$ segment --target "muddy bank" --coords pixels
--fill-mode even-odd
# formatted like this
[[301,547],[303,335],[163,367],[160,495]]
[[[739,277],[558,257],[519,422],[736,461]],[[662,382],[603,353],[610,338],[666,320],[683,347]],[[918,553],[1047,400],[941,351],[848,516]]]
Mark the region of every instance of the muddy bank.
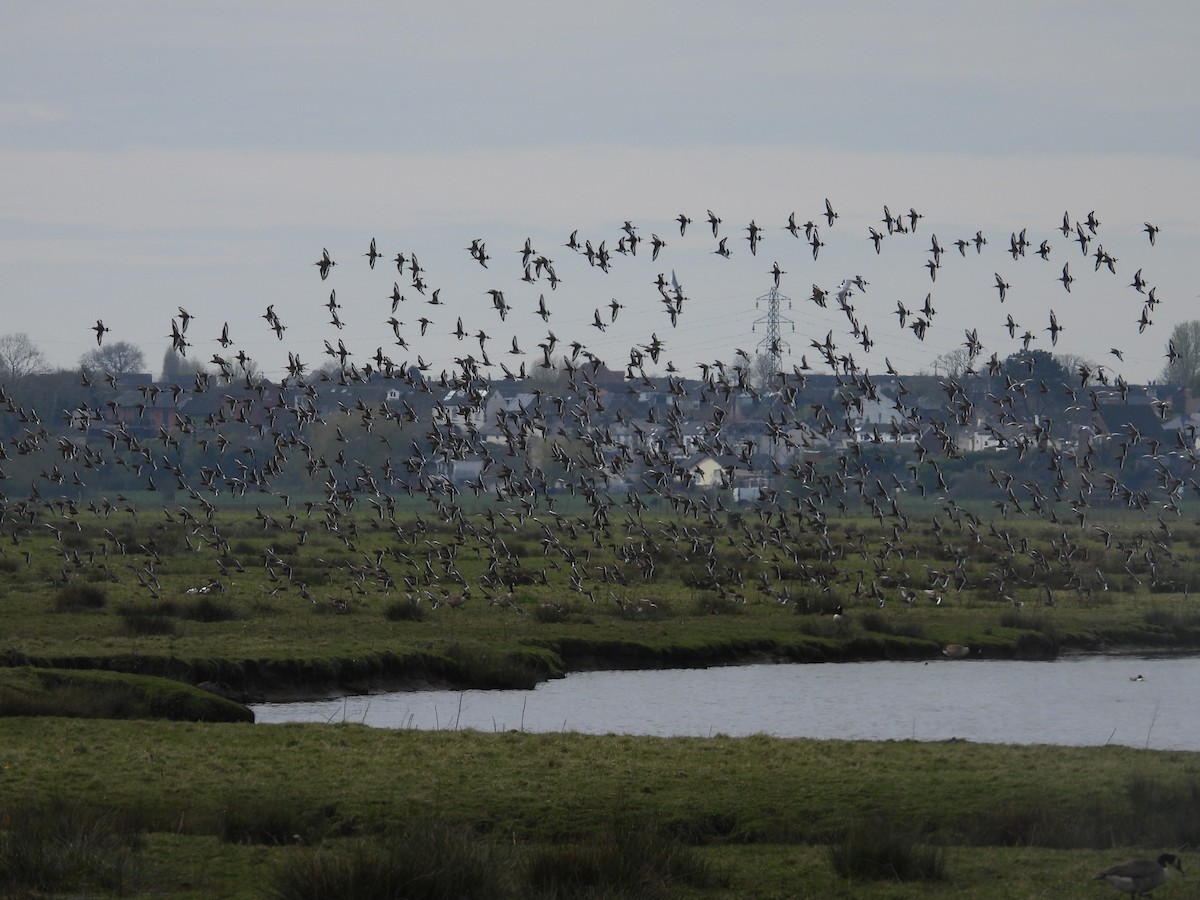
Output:
[[[2,661],[8,664],[63,669],[97,670],[163,677],[191,684],[240,703],[310,700],[397,690],[448,689],[532,689],[540,682],[578,671],[645,668],[692,668],[764,662],[811,663],[931,659],[941,657],[941,645],[923,638],[867,633],[840,640],[810,637],[790,642],[745,639],[689,645],[654,645],[630,641],[597,641],[575,638],[542,639],[523,648],[495,654],[454,649],[441,653],[430,651],[391,651],[348,658],[211,659],[190,660],[172,656],[128,655],[37,659],[9,652]],[[1148,633],[1123,633],[1117,643],[1097,636],[1067,641],[1032,630],[1010,638],[974,642],[974,649],[988,659],[1051,660],[1064,653],[1127,652],[1200,652],[1200,642]]]

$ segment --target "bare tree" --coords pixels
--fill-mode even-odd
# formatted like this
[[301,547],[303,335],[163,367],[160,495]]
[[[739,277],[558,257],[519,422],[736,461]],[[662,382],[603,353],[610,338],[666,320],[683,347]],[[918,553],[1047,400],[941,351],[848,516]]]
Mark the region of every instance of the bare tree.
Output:
[[1068,382],[1072,379],[1081,378],[1084,370],[1090,372],[1102,367],[1090,358],[1079,354],[1071,353],[1057,353],[1052,355],[1066,373]]
[[80,357],[80,365],[83,370],[90,373],[102,372],[117,375],[147,372],[144,352],[135,345],[125,341],[117,341],[89,350]]
[[1159,377],[1162,383],[1176,389],[1200,390],[1200,320],[1193,320],[1177,324],[1173,329],[1170,336],[1167,351],[1168,358]]
[[10,385],[18,383],[29,376],[44,373],[49,370],[48,362],[43,354],[32,341],[27,333],[20,332],[0,336],[0,380]]
[[773,385],[778,386],[778,370],[776,358],[772,354],[758,353],[753,358],[750,365],[750,381],[753,386],[760,389],[770,389]]
[[235,374],[240,375],[244,380],[246,384],[257,384],[263,380],[264,376],[264,371],[257,361],[247,356],[240,358],[235,358],[236,367],[234,370]]
[[310,377],[313,379],[322,379],[322,375],[326,379],[336,382],[342,379],[345,373],[343,368],[337,357],[324,361],[313,370]]
[[971,366],[972,358],[968,351],[964,348],[960,347],[942,354],[933,360],[935,375],[943,375],[953,379],[959,379]]

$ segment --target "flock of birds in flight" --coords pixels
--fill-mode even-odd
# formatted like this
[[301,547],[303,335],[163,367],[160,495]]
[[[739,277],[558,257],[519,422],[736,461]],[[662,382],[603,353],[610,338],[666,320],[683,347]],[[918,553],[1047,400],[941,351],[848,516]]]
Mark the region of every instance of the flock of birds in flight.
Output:
[[[399,540],[347,567],[348,597],[297,580],[290,563],[269,550],[261,562],[272,580],[310,600],[343,606],[370,587],[462,610],[475,588],[493,603],[520,611],[512,589],[518,572],[546,585],[548,569],[566,569],[571,590],[593,601],[609,597],[637,612],[654,602],[630,599],[654,581],[663,547],[705,567],[711,587],[725,596],[799,604],[799,588],[829,595],[835,623],[849,620],[842,604],[941,603],[943,594],[977,587],[1019,607],[1018,591],[1054,606],[1051,581],[1077,591],[1105,590],[1116,569],[1161,583],[1160,563],[1174,559],[1168,517],[1187,488],[1198,493],[1194,436],[1160,452],[1131,427],[1122,435],[1124,449],[1147,448],[1161,488],[1159,497],[1123,486],[1124,454],[1115,468],[1091,443],[1062,450],[1045,423],[1019,419],[1014,399],[1034,390],[1087,394],[1109,384],[1102,367],[1079,366],[1079,385],[1027,385],[1008,374],[990,412],[1014,454],[1043,453],[1050,477],[1040,484],[988,469],[999,511],[1039,516],[1059,530],[1048,552],[961,507],[950,494],[939,465],[958,454],[949,431],[971,421],[968,390],[946,377],[944,416],[932,417],[904,404],[904,379],[886,362],[887,377],[872,375],[862,361],[874,342],[853,301],[869,287],[863,276],[849,276],[835,287],[812,286],[811,303],[844,313],[858,359],[828,335],[807,345],[821,359],[816,370],[803,359],[753,384],[749,354],[738,350],[738,363],[700,362],[700,379],[683,378],[655,330],[622,361],[630,392],[661,388],[669,402],[639,422],[597,381],[602,362],[582,340],[561,341],[549,330],[530,366],[565,377],[563,393],[528,380],[527,402],[497,415],[498,443],[484,439],[478,420],[495,368],[507,379],[527,379],[532,372],[490,360],[485,314],[502,326],[514,308],[507,285],[486,290],[490,303],[460,312],[450,335],[473,346],[437,377],[422,357],[395,364],[380,346],[369,362],[358,363],[342,340],[323,342],[335,368],[315,374],[291,351],[285,383],[267,388],[251,379],[248,356],[215,354],[191,386],[142,386],[143,398],[243,387],[204,422],[179,415],[153,439],[137,435],[115,409],[83,409],[85,428],[99,428],[115,459],[68,433],[54,442],[36,415],[5,394],[6,411],[32,424],[15,444],[21,453],[45,450],[86,468],[118,464],[156,489],[154,478],[171,478],[189,500],[162,512],[189,532],[188,544],[213,546],[219,574],[198,591],[217,590],[241,567],[212,520],[220,496],[257,492],[277,498],[282,511],[256,513],[264,528],[304,543],[313,517],[353,549],[360,529],[346,513],[366,503]],[[446,305],[414,253],[382,254],[373,238],[364,256],[371,271],[390,263],[395,271],[387,321],[393,345],[406,352],[435,325],[433,311]],[[914,442],[909,483],[871,471],[881,434],[860,435],[828,466],[817,462],[822,438],[855,435],[854,412],[893,391],[902,432],[936,434],[941,454]],[[306,436],[322,421],[317,386],[352,387],[379,378],[405,387],[398,401],[341,403],[331,423],[346,444],[343,426],[356,425],[394,450],[379,471],[343,455],[323,455]],[[750,506],[758,526],[727,527],[725,500],[688,489],[687,449],[768,467],[772,482]],[[39,510],[55,512],[44,525],[61,539],[66,521],[123,511],[116,503],[69,499],[66,474],[56,465],[42,477],[65,488],[6,503],[8,522],[33,522]],[[923,341],[934,320],[933,287],[948,255],[982,255],[990,240],[978,231],[944,244],[931,232],[925,267],[932,287],[921,305],[897,302],[898,325]],[[571,233],[564,247],[603,273],[648,242],[650,262],[657,262],[669,242],[626,221],[613,244]],[[516,455],[537,434],[554,439],[553,457],[571,477],[569,490],[586,499],[589,516],[559,513],[544,472]],[[906,536],[912,527],[902,497],[935,482],[939,506],[924,524],[943,552],[919,566],[906,565]],[[724,437],[733,402],[746,395],[771,397],[764,432],[780,454]],[[1154,513],[1153,524],[1124,542],[1087,518],[1094,493]],[[1179,858],[1169,854],[1112,867],[1097,878],[1134,896],[1160,886]],[[1118,260],[1100,243],[1101,221],[1091,211],[1081,223],[1064,214],[1060,230],[1097,272],[1116,276]],[[425,528],[396,518],[398,494],[423,494],[458,536],[449,543],[422,538]],[[303,517],[271,482],[298,452],[322,499],[306,503]],[[754,220],[731,235],[710,209],[698,227],[710,228],[714,254],[729,259],[739,237],[756,258],[767,234]],[[557,263],[527,240],[518,249],[520,281],[557,290],[562,281]],[[915,235],[924,216],[914,209],[897,215],[887,207],[865,237],[877,255],[898,235]],[[800,224],[792,213],[783,229],[818,256],[840,215],[827,199],[822,214]],[[670,326],[677,327],[688,300],[676,275],[662,272],[652,281]],[[861,533],[835,534],[836,514],[855,502],[879,522],[878,542]],[[472,538],[489,547],[490,565],[474,584],[459,573],[456,550]],[[219,449],[226,461],[189,472],[179,464],[179,440],[188,438]],[[515,558],[505,538],[522,524],[537,527],[543,563]],[[801,410],[794,405],[814,370],[836,377],[835,396]],[[1030,252],[1048,262],[1053,245],[1020,229],[1009,236],[1007,253],[1015,263]],[[483,460],[475,480],[458,485],[435,472],[434,461]],[[142,546],[143,561],[128,566],[142,588],[157,597],[159,554]],[[1144,331],[1159,300],[1139,267],[1129,283],[1142,305],[1137,330]],[[483,516],[463,517],[455,500],[463,489],[494,495],[495,503]],[[388,421],[427,429],[410,447],[392,447],[385,430]],[[181,307],[171,322],[172,347],[185,355],[193,316]],[[595,311],[589,326],[603,332],[626,306],[615,299]],[[856,554],[869,564],[838,586],[836,561]],[[994,553],[993,568],[980,580],[969,565],[982,542]],[[1019,327],[1009,313],[1004,330],[1027,352],[1039,334]],[[963,333],[971,375],[985,349],[975,329]],[[64,579],[96,559],[62,547]],[[483,238],[466,246],[473,263],[487,269],[493,259]],[[261,316],[280,342],[288,328],[272,303]],[[340,264],[325,249],[313,265],[324,283]],[[1043,330],[1054,347],[1065,326],[1051,308]],[[1105,568],[1080,540],[1086,532],[1103,538]],[[326,304],[332,327],[343,329],[342,308],[333,289]],[[1066,259],[1057,279],[1069,294],[1080,278]],[[609,493],[609,480],[638,472],[628,492]],[[541,292],[532,312],[548,325],[553,309]],[[993,284],[1002,305],[1012,287],[997,270]],[[955,643],[942,651],[949,658],[966,658],[972,649]],[[224,353],[234,343],[227,322],[216,339]],[[396,316],[420,304],[424,311],[408,326]],[[767,272],[778,289],[785,271],[777,260]],[[683,239],[694,220],[682,213],[674,220]],[[111,331],[98,319],[93,329],[98,346]],[[1002,375],[995,354],[978,369]],[[618,425],[639,439],[626,443],[612,435]],[[503,353],[524,357],[515,334]],[[1148,221],[1143,228],[1152,247],[1160,230]],[[253,402],[263,406],[264,420],[248,415]],[[674,514],[653,520],[651,504]],[[106,527],[114,550],[128,551]]]
[[[800,360],[756,380],[750,353],[696,364],[701,377],[687,379],[669,355],[670,333],[693,308],[674,270],[658,270],[644,305],[661,308],[666,318],[621,359],[627,397],[600,379],[605,362],[582,337],[561,341],[549,327],[563,270],[581,265],[603,274],[641,254],[655,269],[671,243],[702,227],[715,243],[710,253],[729,259],[743,239],[752,259],[774,238],[754,220],[730,233],[712,209],[700,222],[679,213],[666,238],[627,222],[604,239],[571,232],[554,260],[527,240],[502,254],[516,266],[498,265],[482,237],[463,246],[472,264],[500,275],[476,302],[444,299],[414,251],[382,252],[373,237],[363,255],[368,270],[395,272],[384,325],[399,362],[379,345],[371,356],[335,337],[323,341],[329,365],[317,370],[289,350],[286,377],[276,386],[252,379],[252,359],[235,346],[227,321],[214,341],[221,346],[190,384],[141,386],[141,409],[187,393],[226,392],[218,412],[198,421],[178,412],[151,437],[137,430],[112,402],[68,415],[74,429],[100,436],[112,457],[69,430],[55,439],[44,427],[26,429],[19,451],[56,453],[62,458],[41,475],[54,487],[44,495],[35,484],[22,509],[47,509],[68,520],[135,508],[67,495],[89,468],[116,465],[130,473],[129,489],[156,489],[167,478],[189,499],[163,513],[215,552],[216,574],[204,589],[217,589],[238,566],[212,517],[222,495],[263,494],[262,527],[303,544],[314,519],[353,549],[358,528],[346,513],[367,504],[403,543],[349,566],[347,585],[316,590],[275,553],[262,560],[272,579],[312,601],[344,605],[370,590],[403,591],[416,602],[462,607],[473,591],[513,609],[518,575],[546,586],[550,569],[565,569],[571,591],[582,597],[641,607],[652,600],[629,600],[654,581],[664,545],[706,571],[705,585],[725,597],[797,604],[822,596],[848,604],[940,602],[947,593],[978,588],[1007,603],[1056,602],[1049,582],[1080,592],[1104,590],[1115,573],[1162,584],[1173,553],[1167,520],[1187,489],[1197,490],[1194,444],[1183,439],[1162,451],[1130,427],[1121,437],[1126,454],[1150,449],[1162,496],[1123,484],[1124,454],[1116,467],[1097,444],[1061,448],[1049,422],[1022,416],[1020,397],[1061,391],[1097,410],[1101,387],[1127,394],[1128,386],[1101,366],[1079,366],[1078,384],[1034,385],[1003,370],[999,351],[987,358],[977,329],[965,329],[966,376],[941,379],[946,402],[936,414],[918,408],[904,379],[886,358],[879,374],[866,365],[875,342],[860,305],[870,283],[859,274],[811,291],[813,307],[846,317],[846,336],[813,337]],[[1043,453],[1048,476],[1036,481],[988,469],[1001,520],[1011,514],[1042,517],[1061,531],[1046,554],[955,502],[941,468],[959,454],[953,432],[977,421],[977,400],[964,377],[985,372],[1001,387],[988,395],[987,427],[1017,460]],[[888,206],[864,238],[877,255],[902,236],[927,243],[928,292],[921,304],[896,301],[900,330],[920,342],[934,326],[937,277],[952,255],[982,257],[990,243],[982,230],[942,243],[915,208],[895,215]],[[699,451],[722,460],[727,484],[736,469],[763,475],[748,523],[729,530],[725,495],[696,491],[687,459]],[[1101,221],[1092,211],[1081,222],[1064,213],[1060,229],[1100,276],[1116,276],[1119,260],[1101,244]],[[1113,550],[1113,535],[1087,519],[1094,497],[1147,511],[1156,522]],[[941,547],[940,559],[910,565],[908,494],[930,494],[941,505],[923,523]],[[437,545],[396,515],[398,495],[424,496],[458,539]],[[536,351],[522,351],[517,335],[494,340],[518,306],[516,281],[538,293],[527,309],[548,327]],[[801,222],[793,212],[781,229],[818,258],[840,216],[828,199],[821,213]],[[587,502],[585,516],[559,513],[549,477],[524,451],[544,437],[564,488]],[[434,328],[470,347],[439,373],[414,346]],[[306,470],[313,495],[301,514],[273,482],[297,465]],[[490,564],[476,581],[461,575],[456,554],[469,538],[485,543]],[[517,558],[505,537],[522,524],[539,530],[543,563]],[[352,391],[377,381],[398,388],[394,400],[319,401],[324,390]],[[497,378],[521,382],[525,399],[481,420]],[[881,444],[917,436],[902,474],[877,467]],[[880,540],[836,534],[837,517],[856,511],[878,521]],[[1049,261],[1052,244],[1013,230],[1006,250],[1015,264],[1029,253]],[[181,307],[169,326],[173,349],[183,356],[192,348],[195,317]],[[892,402],[893,424],[859,432],[855,423],[868,401]],[[1129,287],[1141,305],[1140,331],[1160,300],[1139,267]],[[734,428],[735,407],[749,396],[763,413],[758,437]],[[385,462],[372,467],[347,452],[354,436],[386,444]],[[220,461],[191,472],[182,463],[181,440],[218,452]],[[634,300],[595,306],[589,327],[603,333]],[[494,498],[484,515],[464,516],[457,499],[467,490]],[[982,578],[969,565],[981,541],[993,547],[998,560]],[[278,341],[286,338],[285,314],[272,302],[260,316]],[[338,453],[322,453],[311,435],[322,424],[336,429]],[[341,264],[326,248],[312,266],[326,286]],[[331,327],[342,333],[345,311],[334,287],[325,302]],[[814,372],[833,377],[836,388],[815,401],[806,390]],[[449,463],[480,460],[478,473],[458,482],[445,477]],[[62,548],[64,580],[95,559]],[[1009,314],[1007,334],[1027,352],[1039,334],[1021,329]],[[142,588],[158,593],[152,561],[131,567]],[[1081,545],[1081,532],[1104,536],[1106,562]],[[1043,331],[1053,347],[1065,326],[1050,308]],[[869,564],[839,577],[835,561],[856,554]],[[1079,284],[1067,259],[1058,277],[1065,295]],[[766,272],[778,288],[786,272],[778,258]],[[639,406],[629,398],[650,391],[666,402]],[[998,302],[1004,304],[1012,287],[995,271]],[[101,346],[111,330],[97,319],[94,339]],[[5,395],[9,414],[27,415],[17,399]],[[1143,228],[1152,247],[1160,230],[1148,221]],[[413,425],[417,439],[391,439]],[[785,348],[775,345],[768,357],[779,362]],[[61,520],[45,524],[60,536]]]
[[[391,259],[398,277],[392,284],[389,324],[394,345],[407,353],[415,336],[424,337],[435,323],[428,310],[416,318],[417,336],[396,315],[408,300],[398,278],[404,278],[422,302],[432,307],[445,306],[440,287],[431,289],[416,253],[399,252]],[[814,282],[809,300],[825,310],[832,299],[847,318],[854,341],[867,354],[874,346],[869,325],[860,322],[852,297],[867,293],[867,281],[860,275],[843,279],[836,288],[824,288]],[[612,250],[606,240],[580,239],[578,230],[572,232],[564,246],[602,272],[609,272],[617,256],[635,256],[645,239],[631,222],[626,220]],[[1094,266],[1115,276],[1117,259],[1097,240],[1101,222],[1093,209],[1081,223],[1064,212],[1060,230]],[[480,356],[456,356],[454,361],[463,371],[499,367],[507,379],[531,375],[523,360],[517,374],[502,361],[494,364],[487,352],[488,333],[482,328],[470,333],[459,314],[452,335],[462,342],[468,336],[479,342]],[[869,240],[879,255],[887,238],[915,233],[924,215],[915,209],[895,214],[884,204],[880,228],[868,226]],[[562,281],[553,260],[535,250],[529,237],[517,254],[521,255],[522,283],[545,284],[554,292]],[[784,230],[810,245],[814,261],[823,246],[820,220],[831,230],[840,215],[826,198],[823,214],[800,224],[793,211]],[[895,312],[900,324],[923,342],[936,316],[932,288],[918,307],[897,299]],[[1039,330],[1023,329],[1009,312],[1003,327],[1028,352],[1044,330],[1054,348],[1065,327],[1052,306],[1047,312],[1047,325]],[[672,328],[678,326],[686,297],[673,270],[669,279],[660,271],[653,282]],[[1152,323],[1150,316],[1161,301],[1139,267],[1130,285],[1138,294],[1141,306],[1136,322],[1140,334]],[[857,373],[860,368],[852,353],[835,354],[831,331],[824,341],[812,340],[809,345],[834,372]],[[648,352],[653,363],[658,363],[664,344],[654,332],[649,343],[631,348],[629,368],[645,378],[643,362]],[[192,346],[186,335],[191,316],[183,307],[171,322],[171,346],[182,355]],[[603,333],[626,305],[614,297],[606,306],[596,306],[590,325]],[[718,243],[712,253],[731,258],[730,235],[721,234],[723,219],[708,209],[705,223]],[[948,250],[932,232],[926,266],[933,287]],[[547,370],[560,368],[554,357],[559,341],[551,329],[537,345],[542,354],[535,366]],[[1024,228],[1010,234],[1008,252],[1014,261],[1024,258],[1033,244]],[[980,255],[988,240],[979,229],[972,237],[961,237],[949,243],[965,258],[970,248]],[[502,324],[513,307],[501,287],[485,291]],[[767,231],[753,220],[742,229],[752,256],[756,256]],[[965,330],[963,344],[973,366],[983,346],[977,328]],[[466,248],[475,262],[486,269],[491,258],[485,240],[476,238]],[[287,328],[271,303],[262,317],[281,342]],[[374,371],[390,376],[397,366],[379,345],[373,358]],[[326,340],[324,352],[345,368],[351,352],[340,338],[336,347]],[[596,358],[579,339],[572,341],[568,369],[582,357],[595,365]],[[239,370],[229,359],[215,352],[209,361],[225,379]],[[326,303],[332,325],[340,331],[344,326],[335,288]],[[314,264],[324,282],[337,264],[326,248]],[[1012,286],[998,270],[993,281],[1001,305],[1007,299]],[[385,257],[373,237],[365,256],[372,271]],[[656,261],[668,242],[655,233],[649,236],[651,262]],[[1069,294],[1076,279],[1067,260],[1057,279]],[[291,352],[287,371],[292,380],[301,377],[307,367]],[[538,295],[536,314],[547,324],[552,313],[543,292]],[[786,271],[777,260],[768,271],[777,290]],[[1053,245],[1044,237],[1033,254],[1047,261]],[[681,239],[694,221],[682,212],[676,218]],[[98,346],[110,330],[100,318],[93,327]],[[1159,227],[1147,221],[1143,226],[1151,247],[1156,243]],[[227,321],[218,340],[224,350],[233,343]],[[507,355],[525,356],[514,334]],[[778,359],[786,348],[779,341],[767,350]],[[250,360],[241,352],[235,359],[244,373]],[[1001,360],[995,353],[987,364],[994,375]],[[415,364],[423,373],[430,367],[419,353]],[[794,373],[810,371],[805,354]],[[889,359],[884,361],[888,376],[898,374]],[[372,365],[349,369],[371,376]],[[1109,352],[1121,362],[1123,350],[1113,347]],[[1178,355],[1173,345],[1167,351],[1172,363]],[[1106,367],[1098,366],[1094,374],[1102,379]],[[474,319],[478,310],[471,309],[466,318]],[[669,375],[679,371],[668,361]],[[738,351],[747,363],[750,354]],[[698,363],[706,373],[710,364]]]

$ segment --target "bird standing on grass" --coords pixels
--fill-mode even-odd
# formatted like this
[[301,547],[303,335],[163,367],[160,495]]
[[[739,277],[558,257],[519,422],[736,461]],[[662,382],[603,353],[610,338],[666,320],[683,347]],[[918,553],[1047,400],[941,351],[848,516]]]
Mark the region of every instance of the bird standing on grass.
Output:
[[1141,894],[1147,894],[1167,881],[1170,865],[1183,874],[1180,858],[1173,854],[1164,853],[1155,860],[1145,859],[1137,859],[1110,867],[1097,876],[1098,880],[1102,880],[1118,890],[1135,897]]

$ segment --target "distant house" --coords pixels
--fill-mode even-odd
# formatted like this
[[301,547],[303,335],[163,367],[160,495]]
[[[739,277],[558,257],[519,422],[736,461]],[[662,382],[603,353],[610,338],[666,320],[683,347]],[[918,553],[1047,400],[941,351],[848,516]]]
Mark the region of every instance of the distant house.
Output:
[[138,389],[123,391],[114,398],[114,414],[128,428],[136,431],[155,432],[160,428],[169,429],[173,424],[175,415],[190,405],[193,399],[192,394],[184,393],[174,400],[171,392],[156,385],[148,385]]
[[454,482],[460,484],[473,481],[481,481],[484,460],[480,457],[465,459],[455,459],[450,461],[450,471],[449,478]]
[[680,462],[680,469],[691,486],[700,488],[727,487],[730,483],[734,463],[711,454],[701,452],[690,455]]
[[748,487],[757,488],[767,482],[767,468],[770,464],[770,458],[761,455],[751,466],[737,456],[698,452],[687,457],[680,461],[679,468],[692,487],[704,489],[730,489],[736,487]]
[[1137,403],[1101,404],[1092,416],[1091,423],[1097,434],[1124,435],[1135,443],[1141,441],[1155,441],[1162,443],[1174,439],[1173,434],[1169,436],[1164,426],[1164,421],[1159,415],[1155,407],[1147,402]]
[[1185,448],[1200,449],[1200,412],[1173,416],[1163,421],[1163,428],[1170,435],[1178,434],[1180,445]]
[[854,418],[855,424],[860,426],[869,425],[899,425],[904,422],[905,418],[895,400],[886,396],[881,392],[877,399],[863,398],[861,405],[861,413]]

